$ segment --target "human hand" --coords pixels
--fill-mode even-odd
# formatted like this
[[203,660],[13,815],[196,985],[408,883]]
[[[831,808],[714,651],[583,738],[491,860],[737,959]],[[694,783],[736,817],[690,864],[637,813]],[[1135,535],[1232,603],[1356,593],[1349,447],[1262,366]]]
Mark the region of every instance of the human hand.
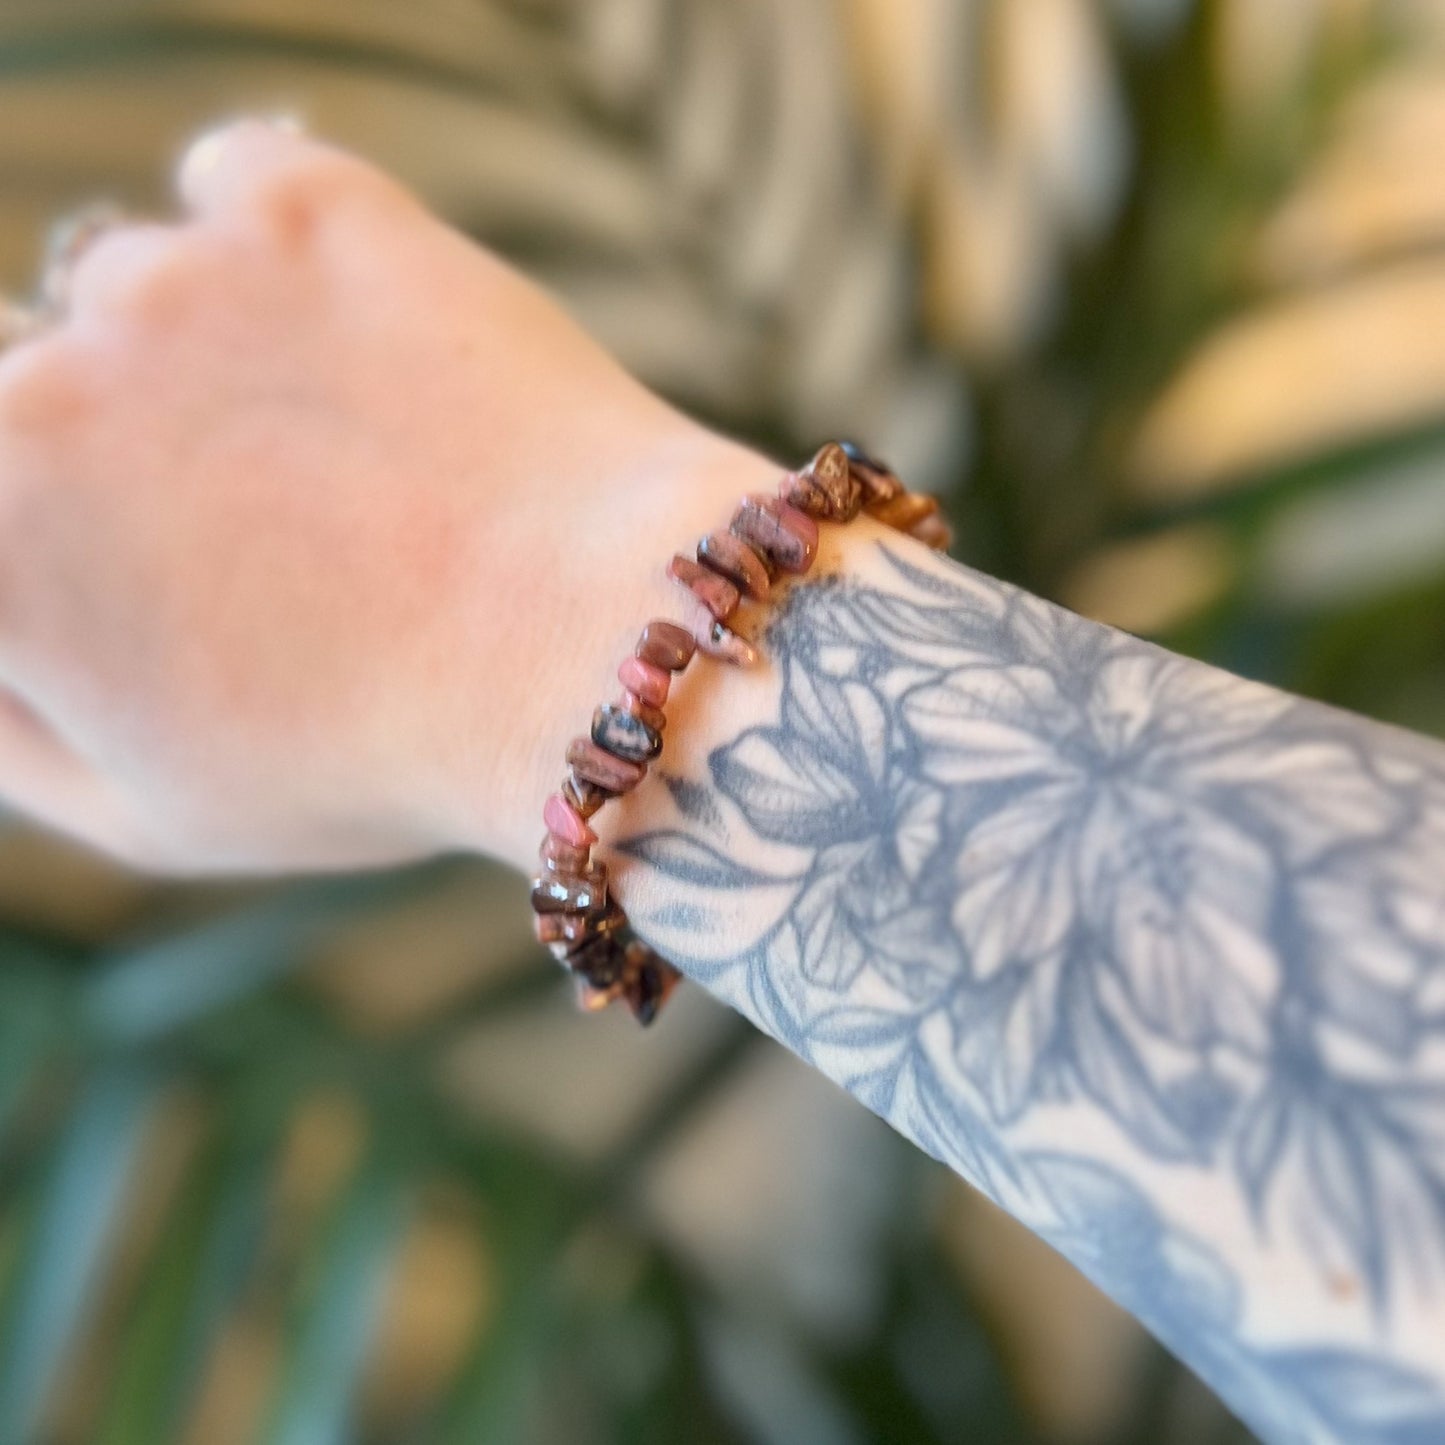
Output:
[[541,831],[535,816],[562,754],[642,620],[682,608],[660,576],[670,541],[707,531],[737,494],[768,480],[769,464],[686,420],[635,383],[538,288],[434,218],[399,186],[359,159],[262,121],[244,121],[201,138],[180,164],[181,220],[110,229],[80,255],[57,323],[0,357],[0,796],[45,822],[140,866],[169,871],[329,868],[398,861],[451,847],[474,847],[525,864]]

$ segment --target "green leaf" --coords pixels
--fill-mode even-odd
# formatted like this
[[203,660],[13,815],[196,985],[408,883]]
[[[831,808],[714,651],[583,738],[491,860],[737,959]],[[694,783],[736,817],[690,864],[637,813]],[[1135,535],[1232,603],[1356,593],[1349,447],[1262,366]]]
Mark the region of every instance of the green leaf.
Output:
[[207,1148],[176,1196],[130,1314],[111,1391],[96,1437],[96,1445],[151,1445],[172,1439],[200,1381],[224,1319],[245,1283],[261,1236],[274,1155],[274,1136],[264,1148],[227,1140]]
[[329,879],[292,886],[198,927],[117,950],[101,961],[85,989],[81,1004],[87,1028],[103,1040],[133,1045],[157,1037],[264,988],[305,962],[319,943],[355,915],[385,908],[434,887],[439,868],[432,866],[392,875]]
[[324,1231],[318,1256],[311,1262],[315,1277],[287,1340],[282,1381],[261,1439],[264,1445],[334,1445],[345,1439],[354,1396],[384,1299],[387,1279],[399,1247],[412,1197],[406,1179],[391,1165],[374,1158],[361,1169],[343,1193]]
[[0,1440],[9,1445],[30,1440],[70,1345],[86,1323],[88,1309],[104,1267],[145,1124],[158,1098],[156,1080],[131,1071],[104,1071],[89,1082],[54,1149],[49,1176],[39,1194],[18,1271],[5,1306],[5,1326],[0,1338]]

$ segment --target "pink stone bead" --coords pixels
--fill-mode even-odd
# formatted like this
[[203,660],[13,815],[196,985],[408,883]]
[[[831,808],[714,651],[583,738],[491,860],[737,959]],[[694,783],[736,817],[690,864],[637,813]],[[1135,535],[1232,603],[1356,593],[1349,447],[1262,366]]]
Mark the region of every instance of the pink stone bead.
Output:
[[728,531],[720,530],[708,534],[697,546],[696,553],[698,562],[718,573],[739,588],[744,595],[755,600],[763,600],[768,596],[770,579],[766,564],[761,555],[741,539]]
[[699,563],[694,559],[679,554],[674,556],[668,568],[668,575],[682,584],[707,608],[714,618],[724,622],[736,611],[741,601],[739,589],[724,577]]
[[589,847],[597,841],[597,836],[587,823],[560,793],[555,793],[547,799],[543,809],[543,819],[549,831],[573,846],[578,848]]
[[751,643],[718,621],[710,624],[700,623],[695,634],[699,651],[710,656],[737,666],[750,667],[758,661],[758,651]]
[[617,675],[624,688],[653,707],[662,707],[667,699],[670,687],[670,674],[664,669],[634,656],[628,656],[619,666]]
[[806,572],[814,560],[819,535],[816,522],[800,510],[777,498],[751,493],[740,501],[729,530],[767,559],[778,569],[797,574]]

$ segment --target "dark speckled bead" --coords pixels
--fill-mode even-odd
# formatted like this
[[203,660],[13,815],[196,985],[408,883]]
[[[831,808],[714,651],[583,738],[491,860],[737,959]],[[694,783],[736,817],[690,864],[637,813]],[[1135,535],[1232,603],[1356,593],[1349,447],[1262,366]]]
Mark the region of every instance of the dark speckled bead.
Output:
[[577,774],[574,769],[564,782],[560,790],[564,798],[583,819],[591,819],[614,794],[596,783]]
[[646,776],[646,768],[639,763],[628,761],[600,747],[589,737],[577,737],[568,745],[566,760],[575,776],[595,784],[613,794],[625,793],[635,787]]
[[903,485],[896,475],[883,463],[866,453],[854,443],[845,441],[840,444],[849,459],[851,471],[861,490],[863,506],[869,508],[898,496],[903,490]]
[[829,515],[829,498],[811,475],[805,472],[790,472],[784,478],[779,488],[779,496],[783,501],[815,519],[826,519]]
[[792,573],[803,573],[810,567],[816,553],[818,534],[816,522],[804,513],[777,498],[754,494],[743,497],[728,529],[774,565],[776,569]]
[[720,622],[714,622],[705,630],[699,628],[698,647],[707,655],[736,666],[751,667],[758,661],[758,650],[745,639]]
[[659,732],[620,705],[603,704],[595,711],[591,727],[591,739],[602,749],[627,761],[642,763],[656,757],[662,749],[662,738]]
[[670,621],[656,619],[644,625],[634,654],[641,659],[672,672],[678,672],[684,669],[694,654],[696,644],[691,634],[684,628]]
[[534,920],[536,934],[540,942],[549,945],[561,944],[562,961],[600,934],[617,932],[626,922],[625,914],[615,900],[608,898],[602,905],[583,913],[565,913],[537,914]]
[[597,934],[570,953],[567,959],[568,966],[582,979],[594,989],[607,989],[623,978],[626,956],[624,947],[611,932]]
[[738,587],[743,594],[755,600],[765,599],[768,595],[770,580],[768,569],[763,560],[748,544],[730,532],[721,530],[708,534],[697,546],[697,557],[699,562],[718,573]]
[[681,976],[668,962],[645,944],[635,940],[626,947],[622,969],[622,995],[638,1023],[645,1026],[651,1023]]

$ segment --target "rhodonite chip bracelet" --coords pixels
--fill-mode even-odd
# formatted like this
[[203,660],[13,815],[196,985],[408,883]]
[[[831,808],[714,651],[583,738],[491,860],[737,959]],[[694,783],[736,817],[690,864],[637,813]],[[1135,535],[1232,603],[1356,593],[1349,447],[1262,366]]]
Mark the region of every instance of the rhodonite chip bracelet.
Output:
[[537,937],[577,979],[581,1005],[592,1010],[622,998],[641,1024],[650,1023],[680,977],[676,969],[641,940],[628,938],[626,913],[609,893],[606,865],[591,852],[598,839],[589,821],[609,800],[636,788],[662,750],[666,704],[673,674],[683,671],[698,652],[732,664],[749,665],[757,660],[756,648],[728,624],[745,602],[764,603],[779,574],[805,574],[816,557],[819,521],[847,523],[863,512],[938,549],[948,546],[950,531],[933,497],[908,492],[889,469],[849,443],[828,443],[802,470],[785,474],[776,497],[752,493],[741,500],[729,525],[702,538],[693,556],[675,555],[667,572],[701,603],[707,620],[693,631],[663,619],[644,625],[634,651],[618,668],[621,697],[596,708],[588,735],[575,738],[566,750],[567,776],[542,809],[546,829],[531,895]]

